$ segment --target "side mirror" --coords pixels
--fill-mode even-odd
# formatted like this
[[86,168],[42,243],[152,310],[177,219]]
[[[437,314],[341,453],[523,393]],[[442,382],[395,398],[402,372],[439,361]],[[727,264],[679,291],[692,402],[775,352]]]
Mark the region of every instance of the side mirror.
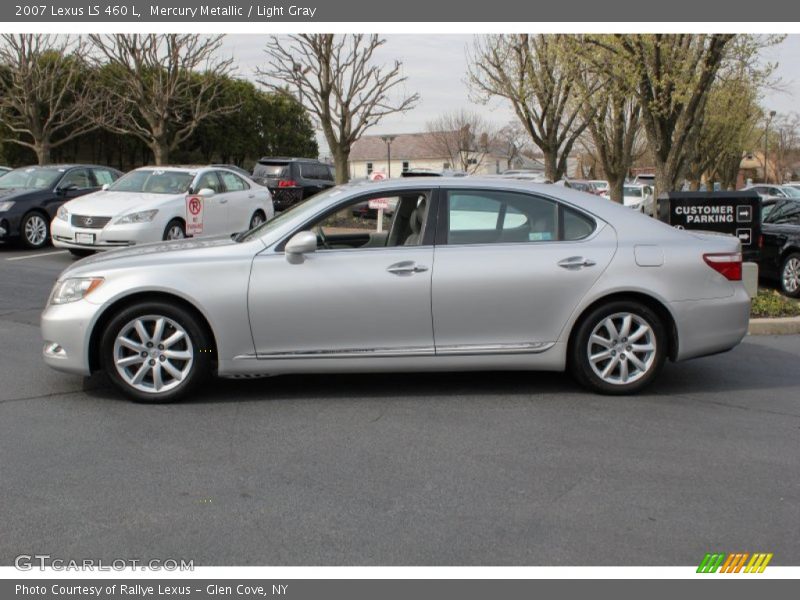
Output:
[[105,191],[111,186],[107,183],[101,186],[101,190],[104,191]]
[[67,184],[57,188],[57,193],[62,194],[69,192],[69,191],[73,191],[78,189],[77,185],[73,183],[69,184]]
[[291,264],[300,264],[304,262],[304,254],[312,253],[316,251],[317,247],[317,237],[312,231],[301,231],[294,235],[287,243],[285,247],[285,254],[287,261]]
[[215,193],[213,189],[207,188],[201,188],[197,193],[197,195],[204,198],[208,198],[212,197]]

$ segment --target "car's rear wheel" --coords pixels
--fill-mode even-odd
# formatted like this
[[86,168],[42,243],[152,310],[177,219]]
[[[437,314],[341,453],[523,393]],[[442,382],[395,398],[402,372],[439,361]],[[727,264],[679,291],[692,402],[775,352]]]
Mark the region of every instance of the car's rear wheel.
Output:
[[781,288],[783,293],[788,296],[795,298],[800,297],[800,253],[791,253],[783,262],[781,272]]
[[258,226],[262,224],[266,219],[265,215],[262,210],[257,210],[253,215],[250,220],[249,229],[253,229]]
[[22,242],[27,248],[36,249],[42,248],[47,244],[48,238],[48,219],[40,213],[36,212],[30,212],[24,216],[20,225]]
[[662,369],[667,353],[667,340],[664,324],[656,313],[640,302],[623,300],[610,302],[597,308],[583,318],[571,343],[570,364],[572,373],[581,384],[593,391],[606,394],[628,394],[636,392],[649,385]]
[[167,225],[164,231],[162,239],[165,241],[182,239],[186,238],[185,226],[180,219],[172,219]]
[[100,347],[102,367],[114,385],[129,397],[138,402],[159,403],[178,400],[198,385],[211,371],[212,356],[208,334],[193,314],[180,306],[162,302],[148,302],[126,308],[113,317],[103,333]]

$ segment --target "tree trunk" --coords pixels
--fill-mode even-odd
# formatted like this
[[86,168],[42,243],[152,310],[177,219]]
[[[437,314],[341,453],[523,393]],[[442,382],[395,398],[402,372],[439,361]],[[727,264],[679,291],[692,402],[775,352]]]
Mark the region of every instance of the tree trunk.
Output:
[[655,165],[655,178],[653,194],[654,199],[653,206],[652,217],[658,218],[658,198],[662,195],[672,191],[674,178],[674,174],[669,167],[667,163],[662,162],[656,158]]
[[553,151],[544,151],[545,177],[553,183],[557,182],[561,177],[561,175],[558,171],[558,159],[557,152]]
[[39,165],[43,165],[51,163],[51,145],[46,141],[41,141],[35,144],[35,151]]
[[335,180],[337,185],[346,183],[350,180],[349,171],[349,149],[345,150],[341,148],[333,149],[335,169]]
[[622,204],[624,203],[624,186],[625,180],[624,176],[615,178],[609,177],[608,178],[610,199],[615,202]]
[[154,142],[148,145],[153,153],[154,161],[154,165],[158,166],[162,166],[168,164],[169,150],[167,144],[162,142]]

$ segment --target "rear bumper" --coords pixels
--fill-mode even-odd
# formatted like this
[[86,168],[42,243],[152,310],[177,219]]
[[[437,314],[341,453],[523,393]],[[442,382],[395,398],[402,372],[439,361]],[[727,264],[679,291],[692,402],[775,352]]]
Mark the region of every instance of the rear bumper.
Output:
[[303,187],[289,188],[271,188],[270,186],[269,190],[272,197],[273,204],[276,211],[282,211],[287,209],[303,200]]
[[670,304],[675,319],[678,336],[678,350],[676,360],[683,360],[727,351],[738,345],[747,334],[751,304],[749,296],[743,284],[734,285],[734,295],[723,298],[674,302]]

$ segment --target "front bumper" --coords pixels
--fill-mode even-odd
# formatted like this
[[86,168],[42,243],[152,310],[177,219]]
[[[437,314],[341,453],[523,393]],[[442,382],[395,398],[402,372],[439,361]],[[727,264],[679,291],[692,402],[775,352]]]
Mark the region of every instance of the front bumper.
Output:
[[738,282],[734,286],[734,294],[728,297],[711,299],[678,301],[670,304],[675,320],[678,334],[679,346],[676,360],[682,360],[724,352],[738,345],[747,334],[751,304],[750,298],[743,284]]
[[57,305],[48,305],[42,314],[40,323],[42,336],[44,340],[43,357],[45,364],[57,370],[74,374],[87,376],[91,373],[89,357],[90,332],[101,307],[83,300],[70,303]]
[[[158,225],[152,222],[148,223],[119,225],[112,222],[101,229],[80,228],[60,219],[54,219],[51,224],[51,237],[53,245],[60,248],[88,250],[104,250],[127,247],[133,245],[157,241],[161,240],[161,230]],[[89,235],[93,236],[93,243],[77,242],[78,234]]]

